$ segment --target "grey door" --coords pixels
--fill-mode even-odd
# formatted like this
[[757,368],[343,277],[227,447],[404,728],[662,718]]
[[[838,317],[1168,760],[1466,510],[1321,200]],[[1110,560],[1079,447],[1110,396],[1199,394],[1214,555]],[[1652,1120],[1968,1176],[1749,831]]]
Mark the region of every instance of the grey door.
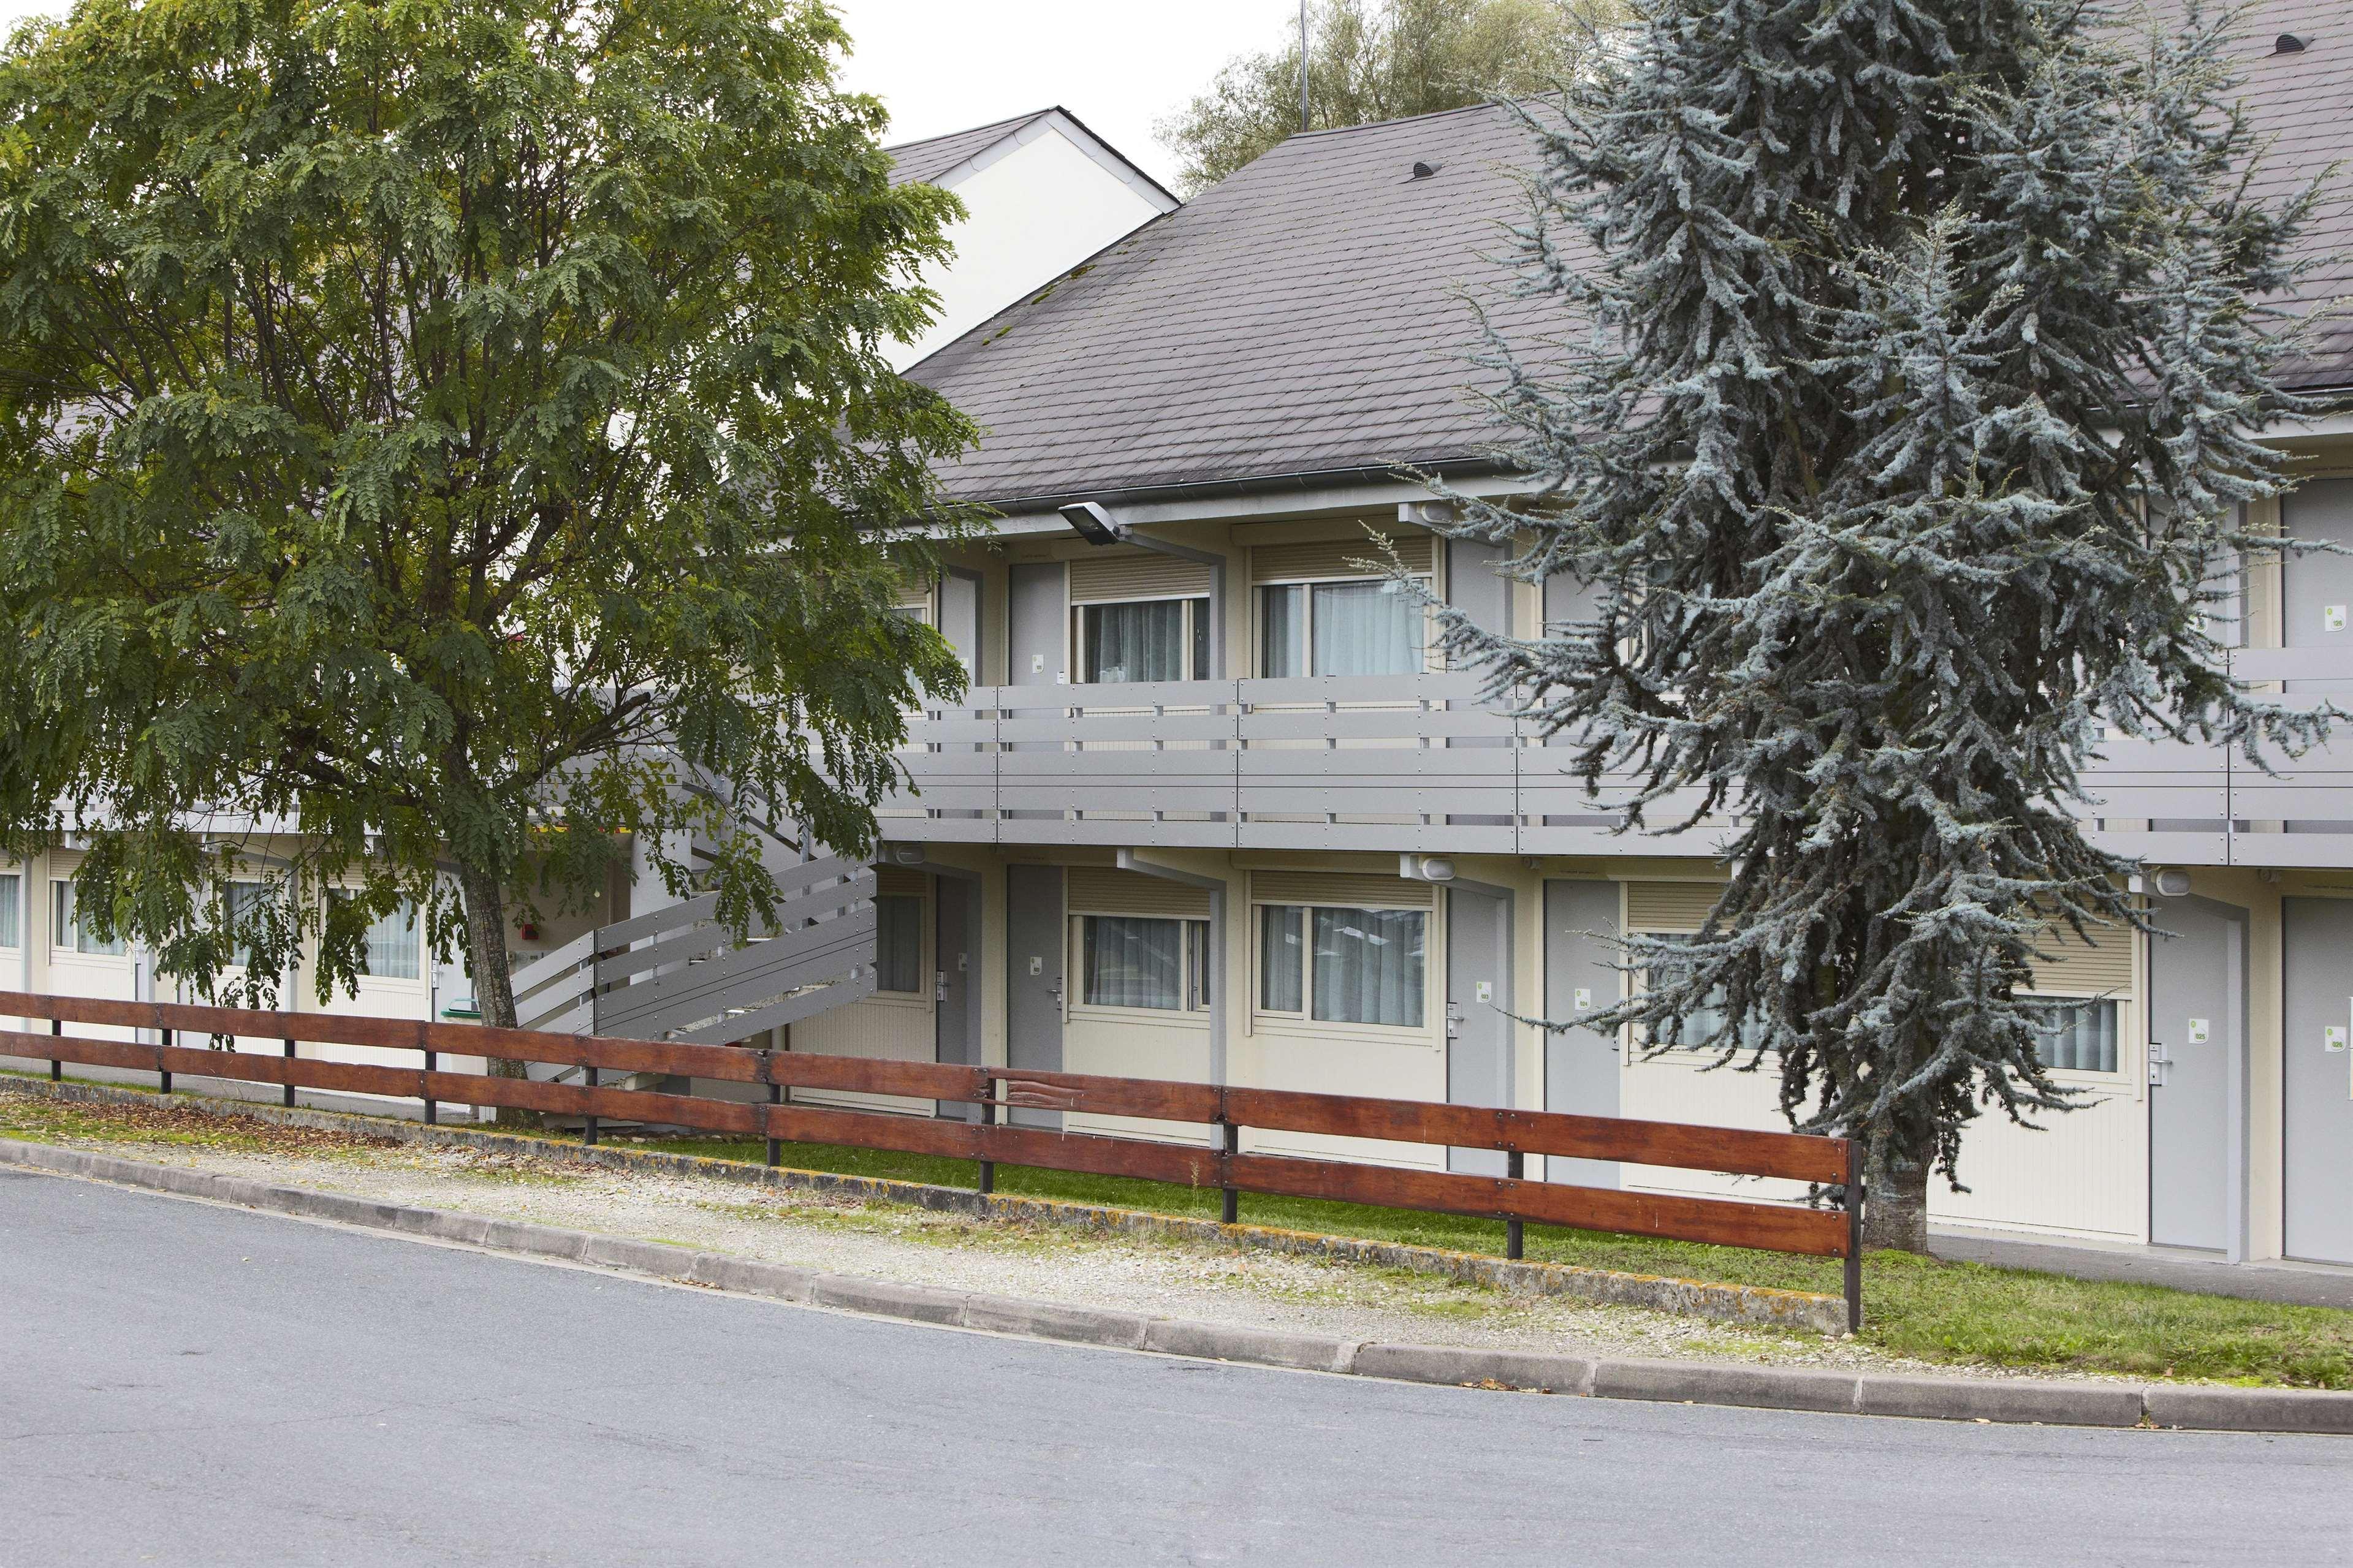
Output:
[[[1512,1102],[1509,901],[1457,886],[1448,889],[1446,1037],[1448,1100],[1454,1104],[1503,1107]],[[1452,1149],[1449,1157],[1450,1169],[1497,1176],[1505,1173],[1505,1154],[1494,1149]]]
[[1064,677],[1065,622],[1068,613],[1065,567],[1060,563],[1011,565],[1008,569],[1008,684],[1016,687],[1056,684]]
[[[2353,555],[2310,553],[2287,555],[2281,564],[2284,622],[2283,645],[2290,648],[2332,648],[2353,652]],[[2340,479],[2307,481],[2282,498],[2282,522],[2284,534],[2294,542],[2353,545],[2353,480]]]
[[2284,1253],[2295,1259],[2353,1264],[2353,1047],[2347,1043],[2353,1035],[2353,900],[2293,898],[2283,900],[2284,1008]]
[[[1007,867],[1008,1015],[1008,1064],[1015,1069],[1060,1071],[1063,1062],[1062,1003],[1064,982],[1064,875],[1061,868],[1018,865]],[[1010,1118],[1021,1125],[1060,1127],[1060,1113],[1020,1110]]]
[[[976,1006],[978,991],[972,968],[978,952],[980,885],[976,879],[935,876],[935,1061],[949,1065],[978,1065],[980,1059],[978,1022]],[[967,1120],[976,1113],[976,1107],[944,1101],[938,1107],[941,1115]]]
[[[1610,943],[1619,925],[1620,894],[1613,882],[1556,880],[1545,883],[1546,1016],[1547,1023],[1572,1026],[1547,1032],[1546,1048],[1546,1110],[1609,1118],[1620,1114],[1620,1060],[1616,1035],[1577,1026],[1580,1015],[1590,1016],[1616,1004],[1620,994],[1618,950]],[[1553,1157],[1546,1163],[1547,1179],[1585,1185],[1617,1187],[1620,1178],[1618,1163]]]
[[[1448,600],[1481,629],[1501,633],[1511,630],[1510,604],[1511,580],[1497,574],[1507,554],[1502,546],[1477,541],[1453,540],[1446,542]],[[1506,735],[1453,736],[1443,742],[1448,750],[1506,750],[1511,742]],[[1449,813],[1445,821],[1455,826],[1509,826],[1513,820],[1507,813]],[[1479,701],[1451,701],[1449,707],[1460,710],[1483,707]],[[1450,668],[1469,668],[1458,658]]]
[[[1065,567],[1060,563],[1039,564],[1014,564],[1008,568],[1008,684],[1016,688],[1051,687],[1063,683],[1068,601]],[[1055,810],[1022,809],[1004,813],[1008,819],[1060,821],[1064,814]],[[1016,752],[1059,749],[1050,742],[1015,742],[1009,749]],[[1018,776],[1018,770],[1008,768],[1008,778]]]
[[2159,1245],[2221,1250],[2228,1246],[2230,1059],[2242,1037],[2229,1013],[2239,994],[2230,973],[2242,925],[2228,919],[2221,907],[2200,898],[2156,900],[2155,924],[2168,936],[2151,937],[2150,1117],[2150,1236]]

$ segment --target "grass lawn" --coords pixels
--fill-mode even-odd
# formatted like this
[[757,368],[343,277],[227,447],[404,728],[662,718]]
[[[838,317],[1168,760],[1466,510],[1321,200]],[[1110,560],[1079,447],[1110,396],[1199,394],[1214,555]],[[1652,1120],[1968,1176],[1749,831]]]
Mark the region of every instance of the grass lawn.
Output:
[[[2281,1305],[1893,1253],[1873,1253],[1865,1260],[1865,1342],[1912,1359],[2060,1372],[2100,1372],[2340,1389],[2353,1388],[2353,1310]],[[1839,1261],[1529,1225],[1525,1251],[1531,1260],[1837,1294],[1841,1289]],[[1501,1255],[1504,1230],[1500,1222],[1244,1194],[1240,1213],[1245,1223]],[[996,1187],[1002,1193],[1212,1218],[1218,1215],[1220,1194],[1155,1183],[999,1165]],[[829,1145],[787,1143],[782,1162],[798,1168],[969,1188],[976,1179],[971,1162]],[[757,1141],[675,1139],[644,1146],[757,1163],[765,1152]]]

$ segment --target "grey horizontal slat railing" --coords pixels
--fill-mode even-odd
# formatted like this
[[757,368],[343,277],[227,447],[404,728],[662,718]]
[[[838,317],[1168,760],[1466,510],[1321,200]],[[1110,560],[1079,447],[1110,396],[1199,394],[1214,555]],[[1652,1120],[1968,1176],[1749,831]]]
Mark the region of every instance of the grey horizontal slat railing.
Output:
[[[965,701],[913,716],[904,762],[911,787],[885,805],[885,836],[922,841],[1567,855],[1689,852],[1711,847],[1706,832],[1664,842],[1614,833],[1615,812],[1640,785],[1632,775],[1604,778],[1599,800],[1565,769],[1568,753],[1480,697],[1482,678],[1464,671],[1412,676],[972,689]],[[2353,866],[2353,734],[2301,759],[2275,758],[2268,774],[2221,747],[2112,737],[2084,776],[2101,843],[2163,864]],[[2284,704],[2308,707],[2331,699],[2353,710],[2353,649],[2258,649],[2233,653],[2233,672],[2258,685],[2284,684]],[[1652,823],[1679,822],[1698,799],[1688,791],[1651,803]]]
[[638,1038],[730,1042],[871,995],[876,934],[873,872],[860,861],[838,857],[786,868],[776,879],[781,895],[770,932],[739,943],[716,920],[717,896],[708,893],[597,929],[516,971],[518,1016],[530,1025]]

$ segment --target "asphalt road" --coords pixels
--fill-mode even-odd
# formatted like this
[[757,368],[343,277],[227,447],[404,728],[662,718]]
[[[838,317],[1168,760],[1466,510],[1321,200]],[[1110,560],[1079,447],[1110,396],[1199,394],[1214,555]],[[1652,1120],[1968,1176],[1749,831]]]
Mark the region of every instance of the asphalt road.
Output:
[[1506,1394],[1223,1366],[874,1321],[368,1235],[52,1177],[0,1171],[0,1564],[1402,1564],[2353,1563],[2353,1440],[2013,1428]]

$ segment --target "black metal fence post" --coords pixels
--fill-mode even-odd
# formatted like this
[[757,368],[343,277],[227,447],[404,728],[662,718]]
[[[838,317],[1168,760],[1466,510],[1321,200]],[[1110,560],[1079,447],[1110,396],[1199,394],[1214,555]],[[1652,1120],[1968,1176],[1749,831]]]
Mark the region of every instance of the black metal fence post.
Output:
[[[983,1097],[979,1104],[979,1121],[984,1128],[996,1125],[996,1107],[994,1101],[996,1081],[993,1077],[984,1077],[982,1084]],[[984,1158],[978,1162],[977,1192],[984,1196],[993,1194],[996,1175],[996,1162]]]
[[[58,1058],[50,1058],[50,1079],[53,1083],[61,1082],[62,1077],[62,1061]],[[51,1032],[54,1037],[62,1036],[62,1019],[51,1019]]]
[[[596,1146],[598,1134],[598,1118],[592,1112],[585,1117],[583,1133],[585,1148]],[[599,1069],[594,1066],[585,1067],[585,1082],[586,1087],[592,1089],[599,1086]]]
[[[1221,1188],[1221,1223],[1232,1225],[1239,1223],[1239,1188],[1229,1184]],[[1222,1130],[1222,1151],[1229,1158],[1239,1153],[1239,1126],[1230,1121],[1224,1121],[1220,1123]]]
[[438,1100],[432,1095],[429,1079],[438,1069],[438,1051],[427,1046],[423,1051],[424,1072],[428,1079],[423,1086],[426,1091],[423,1100],[425,1124],[438,1125]]
[[[285,1108],[291,1109],[296,1105],[296,1086],[290,1080],[282,1087],[282,1103]],[[283,1052],[285,1059],[290,1062],[297,1058],[297,1043],[292,1037],[283,1039]]]
[[[169,1068],[161,1066],[159,1057],[159,1093],[168,1097],[172,1092],[172,1074]],[[176,1033],[168,1027],[161,1030],[161,1045],[164,1049],[173,1048]]]
[[[1506,1222],[1505,1256],[1509,1260],[1521,1260],[1524,1257],[1524,1223],[1514,1217]],[[1519,1150],[1511,1150],[1506,1152],[1506,1178],[1515,1182],[1525,1178],[1525,1156]]]
[[[774,1134],[772,1123],[770,1134],[765,1141],[765,1165],[771,1169],[778,1168],[781,1162],[781,1139]],[[768,1100],[771,1106],[783,1104],[783,1086],[772,1081],[768,1085]]]
[[1859,1332],[1863,1325],[1862,1279],[1863,1187],[1861,1170],[1859,1146],[1853,1139],[1847,1140],[1846,1173],[1843,1202],[1849,1222],[1843,1281],[1850,1332]]

